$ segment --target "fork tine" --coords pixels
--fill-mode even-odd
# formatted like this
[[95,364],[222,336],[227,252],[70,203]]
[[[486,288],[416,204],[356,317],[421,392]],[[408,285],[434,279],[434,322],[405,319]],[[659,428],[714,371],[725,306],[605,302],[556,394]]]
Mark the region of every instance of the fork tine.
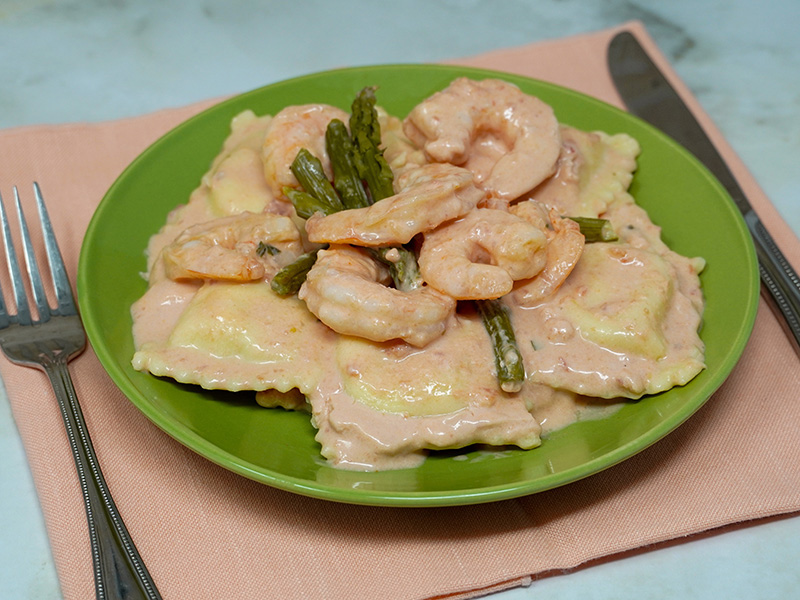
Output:
[[5,251],[9,272],[11,279],[14,298],[17,309],[16,320],[21,325],[31,325],[31,316],[26,294],[23,284],[18,262],[12,239],[7,215],[4,204],[0,198],[0,220],[2,224]]
[[78,314],[65,265],[52,226],[40,188],[36,181],[33,185],[44,238],[45,247],[58,303],[58,313],[62,315]]
[[[0,328],[4,328],[10,326],[11,321],[4,299],[4,294],[2,293],[2,289],[0,289]],[[4,214],[5,213],[3,203],[2,196],[0,193],[0,216],[2,216],[2,221],[5,221]]]
[[22,207],[17,187],[13,186],[15,201],[23,247],[23,253],[31,286],[34,301],[36,305],[39,318],[39,322],[47,322],[50,318],[50,309],[42,281],[38,264],[35,255],[27,224]]

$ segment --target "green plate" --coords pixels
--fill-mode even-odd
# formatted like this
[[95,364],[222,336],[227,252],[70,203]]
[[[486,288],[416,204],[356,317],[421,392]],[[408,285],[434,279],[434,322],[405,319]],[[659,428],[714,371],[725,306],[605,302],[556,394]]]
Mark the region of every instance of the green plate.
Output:
[[[142,153],[120,176],[99,205],[86,234],[79,263],[78,295],[89,338],[104,368],[126,396],[161,429],[202,456],[241,475],[290,492],[348,503],[395,506],[463,505],[505,499],[540,492],[584,478],[628,458],[670,433],[705,403],[733,369],[751,332],[757,308],[759,285],[755,255],[745,224],[721,186],[689,153],[647,124],[595,99],[547,83],[496,72],[448,66],[394,65],[328,71],[278,83],[224,101],[175,128]],[[247,108],[259,114],[272,114],[289,104],[325,102],[348,109],[353,96],[365,85],[379,85],[378,102],[394,114],[403,116],[418,102],[462,74],[473,78],[502,77],[552,105],[560,121],[582,129],[630,133],[643,148],[631,192],[663,229],[664,241],[684,255],[705,257],[708,267],[701,276],[707,303],[701,335],[707,347],[707,369],[687,385],[631,404],[604,420],[577,423],[549,436],[539,448],[529,451],[468,449],[437,454],[415,469],[369,473],[336,470],[323,463],[307,414],[259,408],[250,395],[211,392],[137,372],[130,365],[133,349],[129,306],[145,292],[143,248],[176,205],[186,202],[228,134],[231,117]]]

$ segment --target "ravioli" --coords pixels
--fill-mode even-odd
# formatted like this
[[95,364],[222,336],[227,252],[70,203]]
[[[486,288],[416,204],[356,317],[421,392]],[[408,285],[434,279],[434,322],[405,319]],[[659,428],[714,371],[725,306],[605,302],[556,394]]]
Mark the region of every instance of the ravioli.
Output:
[[[265,282],[235,284],[213,282],[203,284],[192,297],[183,303],[183,309],[171,324],[166,337],[146,340],[143,332],[162,329],[159,304],[150,302],[149,293],[134,306],[138,349],[133,358],[134,368],[148,371],[155,375],[171,377],[183,383],[196,384],[208,389],[223,389],[233,391],[275,389],[284,393],[295,387],[307,394],[322,379],[325,361],[335,343],[335,335],[307,311],[303,303],[296,298],[279,298]],[[151,289],[154,299],[162,298],[163,290],[157,287]]]
[[251,148],[243,147],[235,150],[218,165],[208,182],[209,192],[209,201],[212,211],[219,216],[232,215],[247,211],[254,213],[262,212],[272,199],[272,195],[264,181],[260,154]]
[[485,368],[485,356],[492,352],[482,325],[474,314],[457,316],[448,324],[448,333],[422,349],[401,343],[378,343],[341,335],[336,350],[337,374],[330,379],[336,389],[330,392],[311,394],[309,398],[323,454],[336,465],[350,467],[365,463],[391,464],[395,467],[417,464],[424,456],[424,450],[459,448],[473,444],[510,445],[528,449],[541,444],[541,426],[529,410],[528,396],[538,396],[536,386],[531,385],[516,395],[506,394],[498,388],[493,373]]
[[636,159],[640,150],[638,142],[625,133],[610,135],[600,131],[587,132],[561,125],[562,147],[556,174],[541,184],[526,196],[556,210],[561,214],[579,217],[598,217],[606,212],[610,204],[621,199],[627,201],[631,197],[626,193],[636,168]]
[[539,383],[589,396],[603,398],[638,398],[646,394],[654,394],[687,382],[703,369],[703,344],[697,332],[700,324],[700,315],[678,285],[674,267],[658,253],[621,244],[590,244],[570,277],[551,299],[532,309],[516,309],[515,325],[518,335],[527,335],[534,352],[528,354],[529,378]]

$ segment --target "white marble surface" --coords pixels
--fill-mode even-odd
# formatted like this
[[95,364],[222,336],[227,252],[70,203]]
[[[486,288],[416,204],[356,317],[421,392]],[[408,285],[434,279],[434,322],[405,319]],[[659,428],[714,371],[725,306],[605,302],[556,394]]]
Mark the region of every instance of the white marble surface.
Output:
[[[800,233],[800,169],[800,3],[796,0],[673,0],[669,2],[637,0],[396,0],[392,3],[363,0],[316,1],[222,0],[187,2],[180,0],[0,0],[0,129],[32,124],[103,120],[139,114],[210,97],[246,91],[283,78],[332,67],[393,62],[434,61],[602,28],[635,18],[643,22],[795,231]],[[537,581],[530,586],[491,596],[503,600],[557,597],[565,599],[746,598],[753,600],[800,597],[800,516],[676,544]],[[7,399],[0,394],[0,597],[12,600],[55,600],[61,598],[38,502]],[[355,34],[340,33],[348,25]]]

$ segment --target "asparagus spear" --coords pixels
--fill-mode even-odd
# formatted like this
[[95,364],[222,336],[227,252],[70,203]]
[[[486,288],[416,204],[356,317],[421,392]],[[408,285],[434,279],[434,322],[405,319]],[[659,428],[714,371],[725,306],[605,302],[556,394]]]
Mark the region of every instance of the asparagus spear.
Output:
[[306,192],[302,191],[287,186],[283,188],[283,192],[294,206],[298,216],[307,219],[315,213],[320,212],[327,215],[336,212],[329,203],[321,201],[316,197]]
[[366,181],[373,203],[394,194],[392,183],[393,175],[380,147],[381,140],[380,125],[375,107],[376,100],[374,87],[366,87],[359,92],[351,107],[350,130],[355,151],[354,156],[354,162],[360,177]]
[[326,147],[332,165],[334,176],[334,186],[341,198],[343,204],[346,209],[365,207],[370,204],[368,196],[358,172],[355,162],[355,149],[349,133],[344,123],[337,119],[333,119],[329,124],[326,131]]
[[415,254],[411,251],[402,246],[397,247],[391,247],[371,248],[370,252],[373,257],[382,262],[389,267],[389,271],[396,288],[404,292],[409,292],[422,286],[422,280],[416,258]]
[[587,217],[566,217],[579,224],[581,233],[584,235],[586,242],[607,242],[616,241],[618,238],[610,221],[606,219]]
[[321,162],[306,149],[301,148],[290,167],[293,173],[304,189],[306,193],[314,197],[321,203],[330,207],[329,212],[323,211],[326,215],[343,209],[344,205],[325,174]]
[[311,252],[303,254],[293,262],[276,273],[271,282],[271,287],[278,295],[290,295],[298,292],[307,275],[317,258],[318,249]]
[[[307,218],[317,211],[327,215],[348,208],[355,208],[369,205],[370,201],[360,180],[365,179],[373,202],[393,194],[393,174],[380,149],[380,126],[375,108],[374,88],[367,87],[360,92],[353,103],[350,122],[351,138],[342,122],[333,119],[326,131],[326,141],[335,176],[336,189],[326,177],[320,161],[304,148],[300,150],[291,166],[291,170],[305,191],[284,188],[284,192],[293,204],[299,216]],[[272,288],[279,294],[288,295],[298,291],[317,256],[316,252],[301,255],[296,261],[280,270],[272,280]],[[418,273],[415,256],[405,249],[398,249],[400,260],[387,262],[396,285],[405,286],[414,286]],[[359,187],[364,192],[363,196],[357,192]]]
[[[353,165],[357,172],[356,177],[365,179],[372,203],[393,195],[393,174],[380,149],[381,137],[380,125],[375,107],[376,100],[373,87],[365,87],[357,96],[353,103],[351,111],[350,127],[352,139]],[[414,252],[402,246],[371,249],[371,254],[389,267],[390,274],[397,289],[407,292],[422,286],[422,281]],[[332,160],[337,151],[343,151],[343,147],[329,147],[329,153]]]
[[[363,186],[355,163],[356,149],[341,121],[333,120],[326,129],[326,142],[339,191],[328,181],[319,159],[315,157],[306,149],[300,149],[290,168],[305,191],[296,190],[288,187],[283,190],[295,207],[298,215],[303,218],[308,218],[316,212],[320,212],[326,215],[345,209],[369,205],[369,200]],[[317,251],[302,255],[294,262],[281,269],[273,278],[271,285],[274,291],[282,295],[290,295],[298,291],[317,258]],[[373,121],[377,125],[377,116]],[[361,195],[356,189],[361,188]],[[381,135],[378,129],[378,140]]]
[[510,392],[516,392],[520,390],[525,379],[525,370],[522,356],[518,347],[507,309],[500,299],[492,299],[490,300],[477,300],[476,304],[484,325],[492,341],[498,380],[503,391]]

